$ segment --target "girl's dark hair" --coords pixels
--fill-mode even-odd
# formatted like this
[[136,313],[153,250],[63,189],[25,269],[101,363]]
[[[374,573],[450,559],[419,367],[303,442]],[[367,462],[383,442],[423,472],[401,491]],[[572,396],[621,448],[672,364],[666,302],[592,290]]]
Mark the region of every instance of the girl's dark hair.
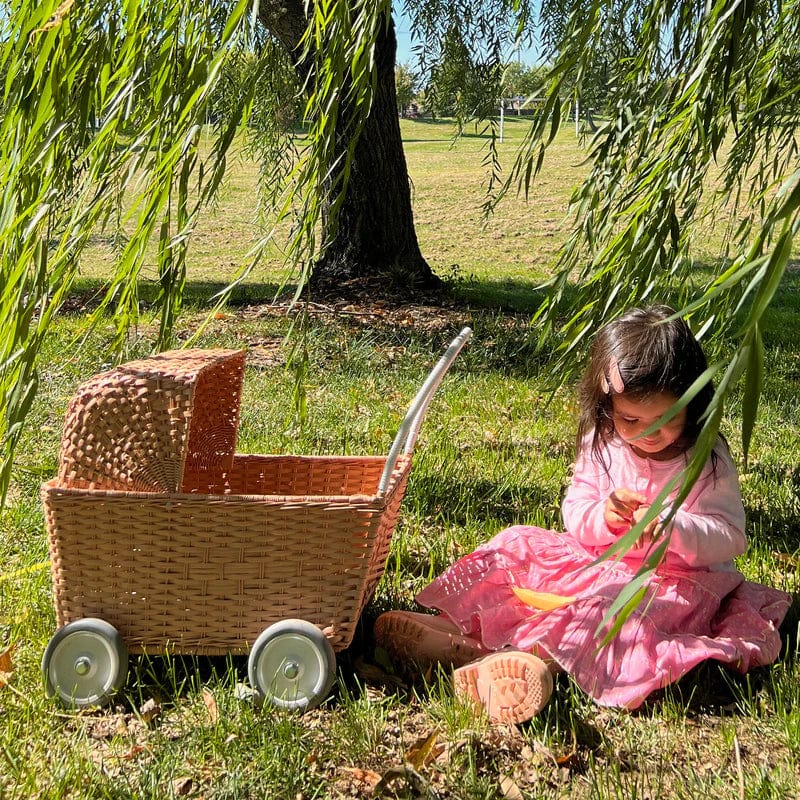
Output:
[[[580,411],[577,443],[579,450],[586,435],[593,430],[592,450],[596,457],[601,457],[602,446],[614,436],[615,431],[612,412],[612,394],[621,392],[635,398],[644,398],[654,393],[668,392],[679,398],[707,368],[707,361],[700,345],[683,319],[674,318],[675,311],[665,306],[655,306],[643,309],[634,308],[599,329],[592,346],[589,361],[580,382],[578,391]],[[713,396],[713,386],[710,379],[688,404],[685,427],[679,443],[687,449],[694,444],[702,426],[702,419]]]

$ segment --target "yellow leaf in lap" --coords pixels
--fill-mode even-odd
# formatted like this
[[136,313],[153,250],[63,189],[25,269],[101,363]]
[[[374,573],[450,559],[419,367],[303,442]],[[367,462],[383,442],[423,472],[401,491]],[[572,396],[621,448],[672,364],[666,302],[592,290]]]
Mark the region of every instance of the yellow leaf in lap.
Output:
[[513,593],[524,603],[535,609],[543,611],[547,611],[567,605],[578,599],[574,596],[564,596],[545,592],[541,592],[514,586],[512,586]]

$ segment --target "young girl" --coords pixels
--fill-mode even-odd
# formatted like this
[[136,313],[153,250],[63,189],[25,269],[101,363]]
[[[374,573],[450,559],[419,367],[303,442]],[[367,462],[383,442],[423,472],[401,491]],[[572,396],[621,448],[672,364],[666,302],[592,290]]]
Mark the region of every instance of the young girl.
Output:
[[[453,665],[455,692],[482,705],[492,719],[519,723],[539,712],[552,694],[552,671],[565,670],[598,704],[637,708],[651,692],[677,680],[704,659],[717,659],[743,672],[776,659],[782,646],[777,628],[789,608],[789,594],[746,581],[731,561],[746,550],[745,517],[735,468],[725,441],[720,437],[703,472],[674,516],[664,525],[672,501],[668,498],[623,558],[596,559],[643,518],[661,491],[687,464],[713,390],[710,384],[655,432],[647,432],[707,368],[705,356],[687,325],[666,308],[633,309],[599,330],[579,390],[578,460],[562,506],[566,534],[520,525],[505,530],[448,569],[417,596],[418,603],[441,613],[433,615],[395,610],[379,616],[375,626],[376,641],[395,657]],[[648,580],[646,596],[609,643],[602,645],[601,623],[612,604],[654,548],[666,540],[664,560]]]

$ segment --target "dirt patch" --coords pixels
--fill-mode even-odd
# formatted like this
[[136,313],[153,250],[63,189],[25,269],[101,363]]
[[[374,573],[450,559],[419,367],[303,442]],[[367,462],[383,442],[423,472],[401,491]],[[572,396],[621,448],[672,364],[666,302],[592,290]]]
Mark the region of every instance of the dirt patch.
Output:
[[272,303],[244,306],[233,310],[234,315],[249,319],[267,316],[291,316],[305,312],[313,319],[336,319],[360,327],[398,327],[429,331],[447,329],[467,323],[472,316],[470,307],[455,300],[447,289],[417,292],[387,287],[382,281],[360,281],[347,282],[293,302],[291,298],[280,299]]

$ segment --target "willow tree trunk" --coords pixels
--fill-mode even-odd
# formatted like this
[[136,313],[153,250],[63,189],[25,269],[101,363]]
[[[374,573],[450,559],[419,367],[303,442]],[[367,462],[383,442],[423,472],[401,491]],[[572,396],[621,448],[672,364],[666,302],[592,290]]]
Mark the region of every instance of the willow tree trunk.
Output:
[[[377,88],[371,109],[355,148],[344,198],[338,209],[337,224],[322,245],[322,256],[314,266],[312,286],[340,285],[345,282],[386,278],[396,287],[404,287],[411,290],[434,287],[441,284],[421,254],[414,225],[410,186],[400,129],[395,81],[396,37],[394,23],[390,20],[378,39],[376,50]],[[260,20],[290,53],[295,53],[306,23],[303,3],[283,0],[277,2],[261,2]],[[334,175],[326,184],[328,209],[338,188],[338,176]],[[343,150],[348,143],[342,139],[338,146]]]

